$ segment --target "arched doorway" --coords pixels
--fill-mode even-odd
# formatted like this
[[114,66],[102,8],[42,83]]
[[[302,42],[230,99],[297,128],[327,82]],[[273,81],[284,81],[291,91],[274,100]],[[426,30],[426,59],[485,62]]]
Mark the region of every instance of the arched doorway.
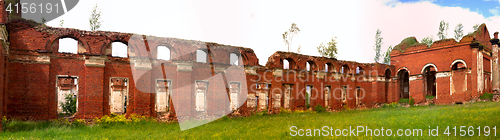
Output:
[[407,70],[403,69],[398,72],[399,93],[400,97],[401,98],[409,98],[409,72]]
[[391,72],[388,68],[385,72],[385,93],[384,91],[385,95],[385,103],[389,102],[388,101],[389,89],[389,85],[391,74]]
[[436,68],[434,66],[430,65],[425,67],[423,72],[424,80],[424,92],[426,96],[436,96]]

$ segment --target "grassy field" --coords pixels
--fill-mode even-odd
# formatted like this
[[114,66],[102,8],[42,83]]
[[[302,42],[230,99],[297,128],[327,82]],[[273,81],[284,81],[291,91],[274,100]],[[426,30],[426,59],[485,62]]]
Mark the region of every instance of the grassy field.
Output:
[[[225,118],[185,131],[180,131],[177,123],[159,123],[148,121],[121,123],[104,123],[87,126],[83,125],[63,125],[51,122],[18,122],[14,121],[6,124],[7,131],[0,134],[0,139],[116,139],[299,139],[319,139],[364,139],[368,138],[391,139],[487,139],[500,139],[500,102],[487,102],[459,105],[410,107],[406,108],[394,105],[370,110],[348,110],[340,112],[326,112],[322,113],[306,112],[285,113],[271,116],[266,115],[243,118]],[[311,129],[311,135],[315,133],[313,129],[320,129],[324,126],[336,130],[347,129],[344,134],[349,136],[318,136],[328,134],[324,131],[316,132],[316,136],[306,136],[307,129]],[[359,126],[373,130],[372,137],[366,136],[366,131],[360,132],[359,135],[348,132],[350,127],[355,130]],[[438,127],[438,137],[429,136],[429,128],[434,129]],[[489,126],[490,130],[489,136],[485,136],[485,126]],[[384,127],[384,135],[374,136]],[[445,135],[445,129],[449,126],[450,136]],[[466,126],[461,129],[467,136],[461,136],[460,126]],[[402,137],[398,136],[397,132],[400,128],[403,133]],[[413,136],[405,136],[405,132],[411,132]],[[392,133],[391,137],[387,136],[389,128]],[[456,126],[456,137],[453,127]],[[480,135],[477,129],[480,125]],[[299,135],[299,129],[304,129]],[[423,132],[418,132],[419,128]],[[496,125],[497,130],[493,129]],[[301,133],[305,135],[300,137]]]

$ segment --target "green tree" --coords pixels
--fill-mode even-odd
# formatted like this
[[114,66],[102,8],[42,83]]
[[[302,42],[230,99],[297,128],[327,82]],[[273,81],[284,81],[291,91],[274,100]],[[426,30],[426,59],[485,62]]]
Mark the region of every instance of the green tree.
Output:
[[428,48],[429,47],[432,45],[433,41],[433,37],[431,36],[427,37],[426,37],[421,40],[421,43],[423,43],[427,44]]
[[383,38],[381,36],[381,31],[378,29],[377,28],[375,39],[375,47],[374,45],[375,55],[374,60],[377,64],[379,62],[382,56],[381,55],[381,47],[383,43],[382,40]]
[[327,43],[327,46],[326,46],[322,43],[317,47],[318,51],[322,56],[332,58],[336,58],[337,50],[338,52],[337,48],[336,43],[337,45],[336,38],[337,37],[333,38],[332,38],[330,42]]
[[71,94],[67,94],[66,96],[65,94],[65,101],[63,102],[62,103],[63,112],[69,115],[74,115],[72,114],[76,113],[76,108],[77,98],[72,96]]
[[289,52],[291,51],[290,45],[291,46],[294,35],[297,35],[300,30],[296,25],[295,23],[292,23],[291,27],[287,30],[289,31],[285,31],[282,35],[284,42],[288,49],[288,53]]
[[383,63],[386,64],[390,65],[390,58],[391,60],[390,54],[393,48],[392,45],[391,46],[390,45],[384,55],[384,59]]
[[102,24],[102,20],[101,17],[102,13],[99,9],[97,4],[93,7],[90,18],[89,19],[89,23],[91,31],[95,31],[99,29],[100,28]]
[[60,20],[60,27],[63,27],[64,21],[65,20]]
[[449,28],[449,23],[446,22],[445,23],[443,19],[440,23],[439,27],[439,31],[438,31],[437,35],[441,41],[442,40],[445,39],[447,35],[447,31]]
[[463,27],[462,23],[459,23],[456,27],[454,31],[455,35],[455,39],[458,41],[460,41],[460,40],[463,36]]

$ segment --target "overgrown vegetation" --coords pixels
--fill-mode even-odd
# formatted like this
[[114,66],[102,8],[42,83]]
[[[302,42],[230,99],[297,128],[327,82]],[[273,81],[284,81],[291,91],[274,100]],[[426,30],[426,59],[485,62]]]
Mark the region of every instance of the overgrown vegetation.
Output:
[[408,102],[410,106],[414,106],[415,102],[413,98],[411,97],[413,96],[409,96],[409,102]]
[[402,103],[407,104],[409,103],[409,99],[403,98],[401,98],[398,103]]
[[431,95],[426,95],[426,98],[429,99],[434,99],[436,97]]
[[492,100],[493,98],[493,94],[489,93],[485,93],[479,97],[481,98],[479,99],[486,100]]
[[98,7],[97,3],[93,8],[91,14],[90,18],[89,19],[89,24],[91,31],[95,31],[99,29],[101,27],[102,23],[102,19],[101,17],[102,13]]
[[[61,125],[55,122],[14,122],[18,124],[10,122],[3,128],[10,131],[0,133],[0,139],[297,139],[301,138],[310,139],[334,138],[347,139],[465,139],[498,139],[500,135],[498,129],[495,136],[492,128],[495,124],[499,129],[500,119],[495,119],[500,113],[500,102],[482,102],[480,103],[467,104],[450,106],[448,105],[423,106],[404,108],[406,107],[383,108],[364,110],[355,110],[347,111],[318,113],[309,110],[283,114],[266,116],[256,116],[233,118],[223,118],[213,122],[191,129],[184,131],[180,131],[178,123],[161,123],[146,120],[137,122],[129,121],[125,123],[103,123],[87,125],[79,125],[73,124],[73,126]],[[414,136],[408,137],[404,136],[367,136],[363,133],[357,136],[344,136],[306,137],[290,136],[291,131],[290,126],[295,126],[302,129],[320,129],[324,126],[332,127],[334,129],[349,129],[349,126],[364,126],[374,129],[392,129],[394,135],[398,129],[422,129],[423,136]],[[459,136],[457,131],[457,137],[452,134],[448,136],[443,134],[444,129],[448,126],[490,126],[492,133],[488,136],[484,136],[484,130],[479,137],[478,130],[473,128],[474,136]],[[429,128],[436,128],[438,125],[440,133],[438,137],[428,136]],[[20,123],[26,123],[23,125],[17,125]]]
[[61,105],[64,113],[61,115],[69,115],[69,116],[74,114],[75,112],[76,114],[77,108],[77,97],[72,96],[74,95],[68,94],[66,95],[65,96],[65,101],[60,103],[62,104]]
[[326,108],[319,104],[318,103],[315,107],[314,106],[315,110],[317,113],[321,113],[326,111]]

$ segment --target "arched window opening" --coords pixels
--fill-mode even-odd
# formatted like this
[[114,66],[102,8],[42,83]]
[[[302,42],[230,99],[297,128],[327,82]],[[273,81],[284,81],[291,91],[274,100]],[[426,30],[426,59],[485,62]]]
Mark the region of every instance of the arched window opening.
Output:
[[328,64],[325,64],[324,67],[324,72],[328,72],[329,71],[328,66],[329,68]]
[[197,50],[196,53],[196,62],[205,63],[207,63],[208,57],[207,52],[204,50]]
[[430,65],[424,68],[424,74],[423,72],[424,78],[424,85],[425,95],[428,96],[436,96],[436,68],[434,66]]
[[283,61],[283,69],[289,69],[290,67],[289,61],[285,59]]
[[128,46],[125,44],[121,42],[113,42],[111,45],[112,51],[112,56],[115,57],[121,57],[125,58],[128,57]]
[[285,59],[283,59],[283,69],[296,69],[295,67],[295,63],[293,59],[287,58]]
[[341,74],[347,74],[349,71],[349,67],[347,65],[343,65],[341,68]]
[[466,69],[466,67],[464,63],[460,62],[457,62],[452,65],[452,70],[462,70]]
[[403,98],[408,99],[409,97],[409,72],[404,69],[400,71],[399,72],[397,76],[398,76],[399,92],[400,98]]
[[58,52],[63,53],[68,53],[77,54],[78,52],[78,41],[72,38],[63,38],[59,39],[59,47]]
[[318,70],[316,68],[316,64],[312,61],[307,61],[306,64],[306,70],[309,71],[313,71]]
[[171,58],[171,53],[170,48],[169,48],[165,46],[158,46],[157,49],[157,59],[168,60],[172,59]]
[[239,64],[239,60],[238,62],[239,58],[238,55],[235,53],[231,53],[230,56],[230,64],[233,65],[238,66]]
[[387,68],[384,75],[385,79],[385,83],[384,81],[385,85],[385,102],[388,103],[389,93],[389,84],[391,76],[391,71],[388,69]]
[[306,70],[309,71],[311,70],[311,66],[309,62],[306,62]]
[[357,68],[356,66],[356,74],[364,74],[364,71],[362,67],[358,66]]

